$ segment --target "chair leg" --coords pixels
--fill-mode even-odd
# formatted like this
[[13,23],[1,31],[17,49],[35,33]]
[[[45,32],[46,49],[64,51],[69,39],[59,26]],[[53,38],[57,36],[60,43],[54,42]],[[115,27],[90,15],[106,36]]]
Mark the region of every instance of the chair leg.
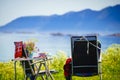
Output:
[[101,62],[99,62],[99,74],[100,80],[102,80],[102,69]]
[[42,80],[45,80],[44,76],[42,74],[41,76]]
[[24,80],[27,80],[28,78],[29,77],[25,76]]
[[41,74],[42,75],[36,75],[34,78],[34,80],[37,80],[37,77],[40,76],[41,76],[41,79],[43,80],[47,80],[43,77],[45,76]]
[[67,76],[66,77],[65,76],[66,80],[72,80],[72,75]]
[[54,78],[50,72],[48,72],[48,76],[46,76],[52,80],[54,80]]
[[102,80],[102,74],[100,72],[100,80]]
[[51,79],[54,80],[54,79],[47,66],[45,65],[47,64],[44,64],[46,71],[46,76],[47,80],[48,80],[49,75]]

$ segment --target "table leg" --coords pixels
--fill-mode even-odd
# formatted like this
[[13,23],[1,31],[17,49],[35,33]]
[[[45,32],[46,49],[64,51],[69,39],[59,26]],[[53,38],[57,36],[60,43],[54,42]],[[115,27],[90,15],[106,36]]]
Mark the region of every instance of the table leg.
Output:
[[16,61],[14,61],[14,79],[16,80],[17,76],[16,75]]
[[48,80],[49,75],[51,79],[54,80],[54,79],[51,73],[50,72],[50,71],[46,63],[46,60],[44,63],[44,67],[45,67],[47,74],[46,72],[47,80]]

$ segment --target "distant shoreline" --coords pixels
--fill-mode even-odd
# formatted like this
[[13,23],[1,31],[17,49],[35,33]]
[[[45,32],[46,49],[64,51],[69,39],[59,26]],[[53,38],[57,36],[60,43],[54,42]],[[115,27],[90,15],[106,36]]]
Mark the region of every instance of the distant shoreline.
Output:
[[81,34],[69,33],[65,33],[67,34],[60,32],[0,32],[0,33],[5,34],[29,34],[27,35],[32,34],[45,34],[53,36],[83,36],[81,35],[88,36],[92,35],[101,36],[111,36],[120,37],[120,33],[112,33],[103,35],[98,33],[91,33]]

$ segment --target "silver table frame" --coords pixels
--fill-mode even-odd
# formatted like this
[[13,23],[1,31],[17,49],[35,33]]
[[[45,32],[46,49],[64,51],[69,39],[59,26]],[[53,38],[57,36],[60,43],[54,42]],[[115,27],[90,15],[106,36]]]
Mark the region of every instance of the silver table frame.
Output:
[[[13,62],[14,60],[14,72],[15,76],[14,74],[14,80],[17,80],[17,76],[16,63],[18,61],[23,61],[34,60],[36,61],[32,64],[31,65],[38,63],[39,63],[39,65],[37,69],[37,73],[34,74],[38,75],[40,70],[43,64],[44,68],[45,66],[46,79],[41,75],[42,79],[45,80],[47,79],[48,80],[49,75],[51,79],[54,80],[54,79],[51,73],[50,72],[50,71],[46,63],[46,61],[51,60],[51,58],[47,59],[48,58],[15,58],[17,59],[12,59]],[[23,67],[25,67],[25,63],[23,63]],[[26,76],[24,73],[25,80],[26,80]],[[25,73],[25,69],[24,72]],[[36,79],[36,78],[35,77],[35,79]]]

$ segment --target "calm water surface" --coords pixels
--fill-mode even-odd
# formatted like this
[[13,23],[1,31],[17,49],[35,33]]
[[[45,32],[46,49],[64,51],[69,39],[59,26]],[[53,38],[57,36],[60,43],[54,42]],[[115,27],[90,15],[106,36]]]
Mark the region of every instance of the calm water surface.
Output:
[[[14,43],[16,41],[24,41],[32,39],[37,39],[38,41],[37,40],[36,45],[40,50],[40,52],[46,52],[50,54],[48,55],[55,55],[57,52],[62,51],[68,55],[69,57],[71,53],[71,48],[70,37],[68,36],[57,36],[45,35],[45,37],[43,33],[43,35],[37,34],[0,34],[0,61],[7,61],[14,58],[14,48],[15,50]],[[111,44],[120,44],[120,37],[112,37],[100,36],[102,37],[98,37],[98,40],[101,42],[102,46],[102,51],[103,51],[108,48]],[[34,54],[35,57],[38,54]]]

